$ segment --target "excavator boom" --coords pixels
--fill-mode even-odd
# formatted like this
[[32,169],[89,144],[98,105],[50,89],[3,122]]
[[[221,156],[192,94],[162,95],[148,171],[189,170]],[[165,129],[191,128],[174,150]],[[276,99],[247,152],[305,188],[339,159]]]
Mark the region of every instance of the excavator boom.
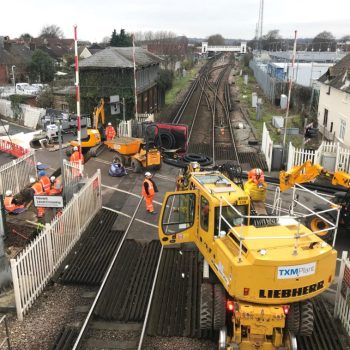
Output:
[[313,181],[321,175],[323,175],[330,180],[333,185],[339,185],[345,188],[350,188],[350,174],[340,171],[331,172],[325,169],[319,164],[313,164],[309,159],[306,162],[299,166],[294,166],[291,170],[287,171],[280,171],[280,189],[283,193],[286,189],[287,190],[297,184],[305,183]]

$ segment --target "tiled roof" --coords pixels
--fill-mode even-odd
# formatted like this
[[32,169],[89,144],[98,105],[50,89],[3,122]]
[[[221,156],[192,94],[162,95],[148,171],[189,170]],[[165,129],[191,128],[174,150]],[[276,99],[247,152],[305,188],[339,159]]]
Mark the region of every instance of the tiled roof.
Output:
[[17,65],[25,64],[29,63],[31,59],[33,52],[26,46],[22,44],[11,43],[7,49],[4,46],[3,48],[0,44],[0,64],[14,65],[19,64]]
[[350,53],[341,60],[333,66],[329,68],[327,72],[319,78],[319,81],[325,84],[345,92],[350,93]]
[[[133,47],[109,47],[105,49],[98,52],[92,56],[85,59],[79,63],[79,68],[133,68]],[[153,54],[142,48],[136,47],[135,50],[135,56],[136,66],[140,67],[144,66],[148,66],[160,62],[161,60],[159,57]]]

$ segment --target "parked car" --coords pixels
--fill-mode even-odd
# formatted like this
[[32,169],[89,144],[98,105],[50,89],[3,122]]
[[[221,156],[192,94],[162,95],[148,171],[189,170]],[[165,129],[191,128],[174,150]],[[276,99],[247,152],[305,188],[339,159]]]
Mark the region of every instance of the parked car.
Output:
[[35,96],[39,94],[40,90],[40,89],[27,83],[16,83],[16,94],[23,95],[33,95]]

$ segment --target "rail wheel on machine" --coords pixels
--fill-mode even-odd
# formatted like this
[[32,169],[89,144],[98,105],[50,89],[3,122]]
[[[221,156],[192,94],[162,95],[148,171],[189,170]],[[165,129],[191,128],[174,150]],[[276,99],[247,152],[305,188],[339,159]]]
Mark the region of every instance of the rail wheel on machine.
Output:
[[213,326],[213,289],[211,284],[207,283],[202,283],[201,286],[200,307],[200,329],[203,330],[211,330]]
[[299,333],[300,325],[300,303],[293,303],[292,305],[291,303],[289,310],[286,320],[286,326],[289,331],[293,334],[297,335]]
[[142,169],[142,166],[140,162],[136,159],[132,159],[131,162],[131,167],[133,172],[136,173],[141,173]]
[[314,316],[313,305],[311,301],[309,300],[305,300],[307,301],[300,302],[300,324],[299,335],[302,336],[311,336],[313,332],[314,326]]
[[213,324],[214,330],[219,330],[225,326],[226,322],[226,309],[225,305],[226,301],[226,295],[225,290],[221,284],[214,284],[214,307]]

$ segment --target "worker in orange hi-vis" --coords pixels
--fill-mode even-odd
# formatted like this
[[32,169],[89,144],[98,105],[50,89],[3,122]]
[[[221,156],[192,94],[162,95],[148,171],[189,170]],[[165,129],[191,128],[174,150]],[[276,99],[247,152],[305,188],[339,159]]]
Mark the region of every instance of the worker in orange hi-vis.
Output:
[[84,164],[84,159],[83,155],[79,153],[78,148],[79,147],[75,146],[73,147],[73,151],[74,151],[70,157],[70,159],[71,165],[72,165],[78,169],[72,169],[72,175],[76,177],[80,175],[79,167],[80,163],[79,161],[81,155],[81,164]]
[[63,190],[61,182],[55,176],[51,176],[50,179],[51,185],[50,189],[50,193],[48,194],[55,196],[53,195],[58,195],[62,193]]
[[259,168],[254,168],[248,172],[248,180],[250,179],[258,186],[263,184],[265,180],[264,177],[264,172]]
[[39,182],[41,183],[43,189],[47,196],[48,194],[49,196],[51,185],[51,183],[49,178],[44,170],[40,170],[38,174],[39,178]]
[[156,185],[152,179],[152,175],[149,171],[145,173],[145,178],[142,185],[142,195],[145,199],[147,212],[153,215],[157,213],[154,210],[153,203],[153,199],[155,195],[155,193],[159,191],[158,190]]
[[[34,196],[41,196],[45,195],[42,185],[39,181],[36,181],[34,177],[31,177],[30,180],[31,187],[33,191]],[[37,207],[37,217],[39,218],[43,218],[45,213],[45,208],[43,207]]]
[[105,131],[107,141],[111,140],[116,136],[116,132],[114,128],[110,122],[109,122],[107,127]]
[[27,210],[23,204],[16,204],[14,200],[13,193],[11,190],[7,190],[5,194],[4,202],[4,206],[7,213],[12,214],[19,214],[25,211]]

